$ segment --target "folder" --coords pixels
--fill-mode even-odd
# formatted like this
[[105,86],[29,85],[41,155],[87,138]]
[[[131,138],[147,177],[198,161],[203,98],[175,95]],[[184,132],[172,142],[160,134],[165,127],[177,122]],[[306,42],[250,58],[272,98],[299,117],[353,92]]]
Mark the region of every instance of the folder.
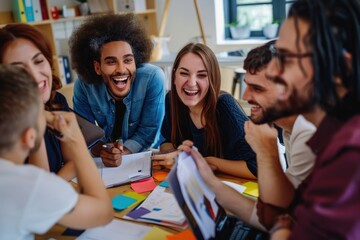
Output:
[[41,11],[42,19],[43,20],[48,20],[49,18],[48,10],[47,5],[47,1],[45,0],[40,0]]
[[40,0],[32,0],[33,12],[34,17],[34,21],[42,21],[42,16],[41,9]]
[[27,22],[26,17],[26,15],[23,0],[12,0],[12,7],[13,17],[16,22]]
[[60,79],[63,86],[67,84],[66,81],[64,67],[63,58],[64,57],[60,56],[56,59],[58,59],[59,72],[59,76],[58,76]]
[[33,11],[32,0],[23,0],[24,6],[26,17],[27,22],[34,22],[34,16]]
[[67,84],[71,83],[72,79],[71,76],[71,72],[69,60],[69,57],[64,55],[65,56],[61,56],[63,59],[64,74],[66,83]]
[[231,215],[228,215],[225,210],[216,200],[215,193],[205,184],[198,171],[195,161],[192,156],[184,152],[179,154],[178,160],[171,170],[167,180],[173,193],[189,224],[197,240],[198,239],[229,239],[233,232],[237,230],[235,227],[238,219]]
[[75,113],[76,118],[80,128],[85,140],[89,150],[90,149],[101,139],[101,138],[105,136],[105,133],[103,129],[93,123],[89,122],[88,120],[77,113],[72,109],[70,109],[71,111]]

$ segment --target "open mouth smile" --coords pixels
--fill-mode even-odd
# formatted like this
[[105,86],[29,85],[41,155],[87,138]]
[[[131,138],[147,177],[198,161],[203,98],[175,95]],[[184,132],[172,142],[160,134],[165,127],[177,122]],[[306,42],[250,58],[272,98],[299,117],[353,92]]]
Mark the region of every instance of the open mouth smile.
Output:
[[200,91],[198,90],[192,90],[183,88],[184,93],[188,96],[193,96],[197,95]]

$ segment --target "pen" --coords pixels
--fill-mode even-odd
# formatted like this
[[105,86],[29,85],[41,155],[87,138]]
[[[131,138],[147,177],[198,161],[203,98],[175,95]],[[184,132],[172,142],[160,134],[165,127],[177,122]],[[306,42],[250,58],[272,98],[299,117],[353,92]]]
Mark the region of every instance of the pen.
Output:
[[[114,146],[104,144],[103,143],[102,147],[108,149],[114,148],[112,147]],[[123,143],[121,142],[123,142],[122,138],[117,139],[115,142]]]
[[113,147],[110,145],[104,145],[106,144],[102,145],[102,147],[107,149],[111,149]]
[[64,136],[63,133],[62,133],[59,131],[55,129],[53,129],[49,127],[48,126],[48,131],[56,137],[58,138],[62,138]]

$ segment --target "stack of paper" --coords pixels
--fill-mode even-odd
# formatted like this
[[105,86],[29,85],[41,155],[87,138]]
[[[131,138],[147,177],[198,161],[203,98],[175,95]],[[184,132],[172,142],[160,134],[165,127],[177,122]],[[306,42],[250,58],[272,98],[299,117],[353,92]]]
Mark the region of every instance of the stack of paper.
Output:
[[160,225],[168,226],[180,229],[184,229],[188,226],[184,215],[182,211],[178,205],[176,200],[173,194],[165,187],[157,186],[146,199],[143,203],[122,218],[126,219],[143,222],[149,222]]

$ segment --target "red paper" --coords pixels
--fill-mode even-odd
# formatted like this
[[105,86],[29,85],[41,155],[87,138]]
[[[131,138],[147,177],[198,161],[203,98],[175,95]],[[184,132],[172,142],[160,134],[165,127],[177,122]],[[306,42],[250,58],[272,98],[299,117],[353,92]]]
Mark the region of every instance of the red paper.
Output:
[[135,192],[140,193],[151,191],[157,186],[153,178],[148,178],[148,179],[135,182],[131,183],[131,187]]

